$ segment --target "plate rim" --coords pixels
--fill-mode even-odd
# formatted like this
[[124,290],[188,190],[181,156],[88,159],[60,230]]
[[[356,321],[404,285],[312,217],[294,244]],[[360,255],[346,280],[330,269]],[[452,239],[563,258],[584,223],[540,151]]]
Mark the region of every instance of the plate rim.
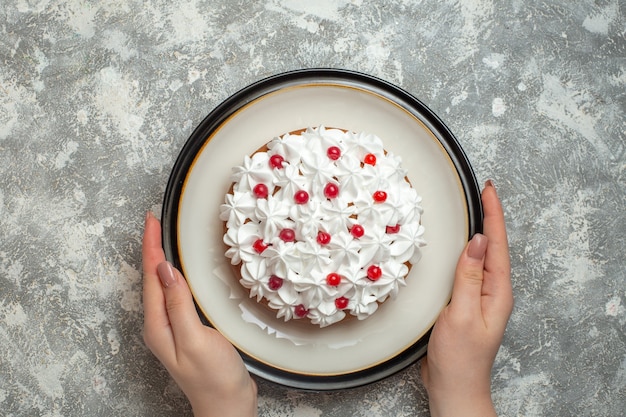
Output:
[[[164,195],[161,217],[162,221],[162,243],[166,258],[180,269],[181,263],[178,247],[178,212],[185,181],[197,157],[217,129],[241,108],[268,94],[290,87],[306,85],[336,85],[361,89],[377,94],[399,106],[425,125],[431,132],[452,162],[465,196],[468,222],[468,240],[476,233],[482,232],[483,212],[479,186],[470,162],[455,136],[440,118],[420,100],[405,90],[389,82],[368,74],[346,69],[318,68],[305,68],[276,74],[259,80],[239,90],[220,103],[199,123],[180,150],[170,173]],[[365,369],[333,375],[311,375],[286,371],[264,363],[239,350],[246,366],[250,372],[271,382],[302,390],[327,391],[358,387],[378,381],[394,374],[414,363],[426,354],[429,337],[432,330],[432,325],[416,342],[394,357]],[[213,327],[196,302],[194,297],[197,312],[203,324]]]

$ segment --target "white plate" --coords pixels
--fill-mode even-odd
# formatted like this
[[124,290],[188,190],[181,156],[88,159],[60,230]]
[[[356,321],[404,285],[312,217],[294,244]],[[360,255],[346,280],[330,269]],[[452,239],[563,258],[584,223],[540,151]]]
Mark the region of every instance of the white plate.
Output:
[[[429,331],[441,310],[449,301],[456,261],[469,237],[481,229],[482,215],[478,190],[472,170],[456,140],[439,119],[421,103],[397,87],[365,75],[346,71],[314,69],[282,74],[259,82],[237,93],[212,112],[190,137],[174,167],[165,197],[163,217],[165,254],[182,270],[188,281],[201,315],[238,348],[251,372],[276,382],[304,389],[334,389],[357,386],[383,378],[417,360],[425,351]],[[219,218],[219,209],[230,186],[231,168],[276,136],[302,128],[319,125],[372,133],[382,138],[386,149],[401,156],[411,182],[423,199],[425,236],[427,243],[421,261],[412,268],[403,288],[396,299],[386,301],[375,315],[363,321],[353,319],[321,329],[300,321],[285,322],[268,309],[250,298],[235,278],[222,242],[223,225]]]

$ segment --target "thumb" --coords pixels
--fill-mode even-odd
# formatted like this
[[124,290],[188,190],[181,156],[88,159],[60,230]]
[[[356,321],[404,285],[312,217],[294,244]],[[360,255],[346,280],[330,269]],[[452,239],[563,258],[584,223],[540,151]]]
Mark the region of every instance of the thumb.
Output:
[[467,312],[480,307],[483,280],[485,255],[487,250],[488,238],[484,235],[476,233],[469,242],[458,261],[456,271],[451,302],[451,306]]
[[165,298],[166,309],[176,344],[181,340],[197,336],[199,330],[199,326],[202,326],[193,302],[193,297],[185,279],[179,271],[175,269],[171,263],[166,261],[159,264],[157,268],[158,275],[161,281]]

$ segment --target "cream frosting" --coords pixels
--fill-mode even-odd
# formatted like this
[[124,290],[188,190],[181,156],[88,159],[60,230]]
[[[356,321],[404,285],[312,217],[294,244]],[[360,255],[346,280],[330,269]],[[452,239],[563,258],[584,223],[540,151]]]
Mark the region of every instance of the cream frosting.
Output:
[[[223,240],[228,247],[226,254],[233,265],[240,265],[241,276],[240,283],[259,301],[265,298],[269,306],[277,311],[277,317],[287,320],[307,317],[313,323],[323,327],[339,322],[349,313],[362,320],[376,312],[378,305],[390,297],[395,297],[404,283],[410,267],[421,259],[421,247],[426,244],[423,235],[421,197],[406,179],[406,172],[401,165],[401,158],[384,149],[382,140],[373,134],[347,132],[321,127],[307,129],[300,134],[288,134],[272,139],[267,145],[267,149],[245,157],[242,165],[232,168],[232,192],[227,193],[220,209],[220,219],[227,223]],[[328,280],[330,273],[339,274],[339,283]],[[322,232],[330,241],[317,240]],[[371,267],[375,270],[368,276]]]

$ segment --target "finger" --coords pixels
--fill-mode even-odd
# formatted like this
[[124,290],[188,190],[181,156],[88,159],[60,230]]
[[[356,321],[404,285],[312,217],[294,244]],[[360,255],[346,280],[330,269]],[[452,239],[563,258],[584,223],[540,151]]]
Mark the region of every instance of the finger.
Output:
[[168,316],[165,305],[165,298],[157,270],[158,265],[166,259],[161,244],[161,230],[159,222],[152,213],[147,212],[142,247],[143,269],[143,297],[144,319],[144,339],[149,348],[161,359],[162,353],[169,351],[174,352],[174,345]]
[[489,239],[489,244],[485,259],[485,276],[483,290],[484,295],[491,296],[500,303],[505,305],[509,304],[512,297],[512,293],[510,275],[510,258],[508,241],[503,210],[495,188],[492,182],[488,181],[483,192],[482,197],[484,212],[484,233]]
[[163,292],[165,296],[165,304],[172,330],[177,350],[196,338],[202,330],[203,326],[196,311],[191,292],[183,275],[168,262],[162,262],[157,267],[159,276],[163,287]]
[[484,263],[488,242],[488,238],[481,234],[476,234],[467,244],[458,261],[456,270],[450,307],[453,311],[458,309],[464,314],[475,314],[480,312],[483,280],[483,273]]
[[482,194],[482,200],[484,212],[483,232],[490,240],[489,250],[487,256],[487,267],[492,270],[497,270],[501,272],[510,272],[509,247],[503,210],[497,194],[496,190],[491,181],[488,180]]

